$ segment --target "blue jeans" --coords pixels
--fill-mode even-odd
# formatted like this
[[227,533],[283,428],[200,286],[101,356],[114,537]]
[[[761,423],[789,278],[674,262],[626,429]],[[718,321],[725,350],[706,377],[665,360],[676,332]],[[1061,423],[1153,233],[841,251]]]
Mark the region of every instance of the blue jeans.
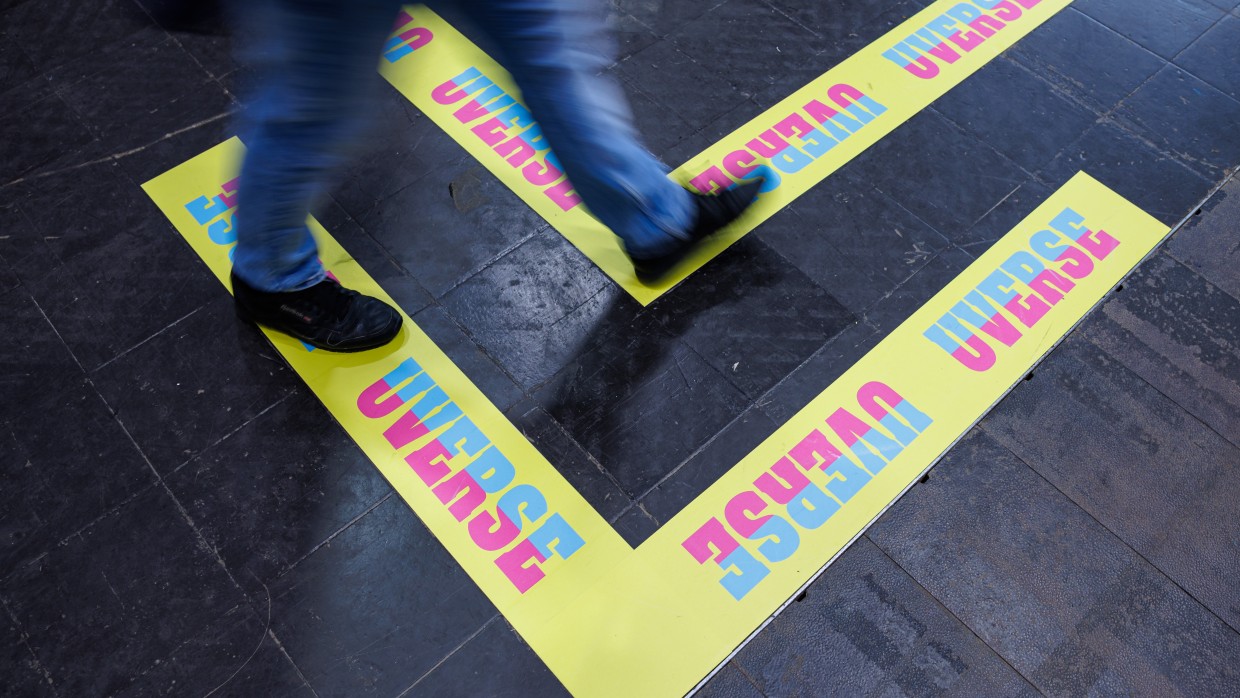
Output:
[[[325,277],[314,241],[304,223],[310,207],[325,185],[330,172],[341,163],[366,114],[381,50],[401,3],[397,0],[259,0],[245,4],[242,17],[252,34],[248,59],[258,70],[261,79],[247,112],[242,135],[249,147],[239,183],[234,270],[248,284],[267,291],[297,290],[316,284]],[[677,246],[695,220],[691,195],[666,177],[667,169],[638,143],[626,99],[617,85],[601,73],[611,62],[603,47],[610,45],[596,0],[458,0],[457,4],[497,43],[502,64],[511,72],[569,179],[589,210],[621,238],[629,254],[639,257],[657,256]]]

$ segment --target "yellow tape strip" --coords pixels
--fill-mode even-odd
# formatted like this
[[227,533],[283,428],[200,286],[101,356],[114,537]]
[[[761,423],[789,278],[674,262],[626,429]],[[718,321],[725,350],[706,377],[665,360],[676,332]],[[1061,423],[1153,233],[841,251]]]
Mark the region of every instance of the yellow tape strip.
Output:
[[[580,696],[674,696],[689,690],[853,540],[960,437],[1170,231],[1083,172],[1076,176],[866,356],[647,541],[633,551],[411,319],[393,346],[348,356],[312,350],[280,334],[267,333],[272,342],[420,517],[570,691]],[[145,190],[221,281],[228,284],[236,171],[244,149],[235,138],[144,184]],[[326,265],[345,285],[391,301],[369,276],[311,219]]]
[[586,213],[563,174],[551,163],[539,129],[519,101],[519,94],[509,74],[487,54],[425,7],[405,8],[380,63],[383,76],[639,302],[646,305],[952,88],[1067,5],[1072,0],[939,0],[674,171],[670,177],[706,193],[762,174],[768,178],[765,190],[749,213],[701,247],[655,287],[639,283],[615,236]]

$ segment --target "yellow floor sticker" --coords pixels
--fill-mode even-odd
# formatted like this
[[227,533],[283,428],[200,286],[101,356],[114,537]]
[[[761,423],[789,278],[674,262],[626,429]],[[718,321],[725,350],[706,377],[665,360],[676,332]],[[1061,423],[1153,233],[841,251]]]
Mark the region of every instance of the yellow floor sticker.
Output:
[[782,208],[899,126],[1066,6],[1072,0],[939,0],[675,170],[670,177],[706,194],[763,175],[767,181],[757,202],[742,218],[698,249],[655,287],[639,283],[616,237],[587,213],[563,173],[547,157],[550,152],[507,71],[429,9],[418,6],[403,10],[380,63],[384,77],[639,302],[647,305]]
[[[408,317],[399,339],[386,348],[347,355],[316,351],[279,334],[267,333],[272,342],[437,537],[570,691],[577,696],[676,696],[689,692],[757,628],[801,589],[909,487],[1169,232],[1168,228],[1083,173],[1078,174],[867,355],[634,551]],[[146,183],[143,187],[224,285],[228,284],[234,185],[243,146],[235,138]],[[346,285],[391,301],[370,276],[311,219],[327,267]]]

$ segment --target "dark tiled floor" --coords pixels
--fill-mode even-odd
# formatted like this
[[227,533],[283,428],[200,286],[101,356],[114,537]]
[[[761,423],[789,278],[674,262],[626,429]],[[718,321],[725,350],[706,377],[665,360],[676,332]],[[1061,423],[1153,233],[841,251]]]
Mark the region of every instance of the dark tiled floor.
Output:
[[[1189,221],[929,475],[703,687],[703,695],[1234,695],[1240,692],[1240,613],[1233,591],[1240,551],[1234,513],[1240,484],[1240,182],[1227,181],[1240,160],[1239,1],[1080,0],[647,309],[638,306],[403,99],[387,88],[375,109],[377,138],[339,181],[318,217],[623,536],[636,546],[1082,167],[1169,225]],[[227,297],[137,186],[230,135],[237,88],[251,79],[222,36],[164,32],[134,0],[0,0],[0,392],[0,599],[5,693],[16,695],[431,695],[557,695],[564,690],[261,337],[233,320]],[[622,58],[610,70],[626,84],[651,148],[674,166],[929,4],[922,0],[613,0]],[[761,29],[747,41],[727,39],[741,27]]]

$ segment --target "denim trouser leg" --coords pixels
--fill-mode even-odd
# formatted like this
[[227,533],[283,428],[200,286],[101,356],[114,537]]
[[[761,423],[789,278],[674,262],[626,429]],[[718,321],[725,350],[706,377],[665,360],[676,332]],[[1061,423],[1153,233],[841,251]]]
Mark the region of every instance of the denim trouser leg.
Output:
[[[251,0],[242,9],[254,28],[250,60],[259,69],[261,84],[250,106],[242,136],[250,148],[241,172],[234,271],[249,284],[267,291],[297,290],[318,283],[324,273],[304,220],[331,169],[339,163],[368,107],[368,98],[383,44],[395,18],[398,0]],[[690,195],[667,178],[665,168],[637,142],[625,97],[614,82],[601,74],[609,62],[605,48],[610,45],[601,14],[603,0],[458,0],[501,47],[503,64],[513,73],[527,103],[587,208],[623,240],[627,250],[637,256],[655,256],[675,245],[693,223],[694,209]]]
[[241,172],[236,219],[238,242],[234,257],[234,271],[251,286],[268,291],[288,291],[312,286],[324,277],[314,241],[304,223],[331,170],[339,164],[367,112],[380,52],[400,4],[395,0],[251,0],[240,9],[252,35],[246,57],[258,70],[260,83],[247,108],[242,131],[248,150]]
[[603,72],[610,64],[612,40],[603,20],[605,0],[459,0],[480,28],[492,37],[503,53],[496,58],[512,73],[530,110],[587,208],[622,239],[629,253],[639,257],[656,256],[677,245],[694,222],[695,210],[689,193],[666,177],[667,171],[637,140],[628,103],[619,86]]

